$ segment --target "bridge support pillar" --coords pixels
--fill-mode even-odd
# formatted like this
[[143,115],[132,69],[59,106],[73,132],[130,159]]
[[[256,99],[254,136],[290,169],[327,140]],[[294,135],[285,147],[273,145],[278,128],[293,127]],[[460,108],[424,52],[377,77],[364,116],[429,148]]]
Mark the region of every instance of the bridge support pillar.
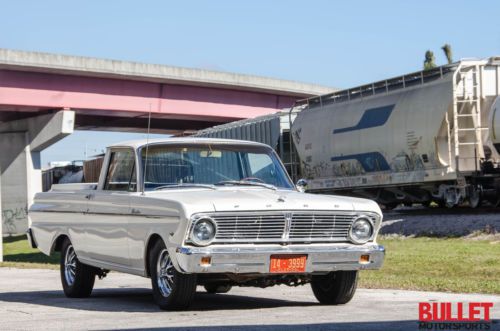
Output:
[[[20,234],[25,232],[29,225],[27,211],[32,203],[35,194],[42,191],[41,170],[41,160],[40,155],[41,151],[73,132],[75,119],[75,111],[67,110],[62,110],[52,113],[8,122],[0,123],[0,201],[2,220],[0,227],[2,235]],[[3,242],[0,235],[0,244]]]
[[[0,262],[3,262],[3,235],[2,231],[3,225],[2,227],[3,222],[0,216]],[[1,213],[2,209],[2,205],[1,188],[1,175],[0,178],[0,215]],[[0,171],[1,173],[1,168]]]

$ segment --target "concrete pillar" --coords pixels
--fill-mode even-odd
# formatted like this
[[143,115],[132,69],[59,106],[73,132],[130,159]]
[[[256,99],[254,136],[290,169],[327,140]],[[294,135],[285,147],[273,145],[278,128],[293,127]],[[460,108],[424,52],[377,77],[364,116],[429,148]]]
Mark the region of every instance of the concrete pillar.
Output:
[[19,120],[4,123],[0,124],[0,159],[1,195],[3,234],[22,234],[28,229],[28,210],[36,193],[42,191],[40,152],[44,149],[73,132],[74,124],[74,112],[69,110],[62,110],[55,113]]
[[[2,231],[3,225],[3,221],[0,221],[0,262],[3,262],[3,229]],[[2,206],[1,189],[1,175],[0,177],[0,211],[2,210]],[[1,172],[1,167],[0,169],[0,174]]]

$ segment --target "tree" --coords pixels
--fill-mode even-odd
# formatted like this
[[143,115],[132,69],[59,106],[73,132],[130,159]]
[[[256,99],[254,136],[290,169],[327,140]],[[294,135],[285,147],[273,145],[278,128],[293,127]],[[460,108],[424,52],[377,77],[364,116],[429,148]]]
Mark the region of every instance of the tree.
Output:
[[429,70],[436,67],[435,60],[435,58],[433,52],[429,50],[427,50],[425,54],[424,69],[425,70]]
[[446,57],[449,65],[450,64],[453,62],[452,56],[452,52],[451,47],[449,44],[446,44],[441,47],[441,48],[445,54]]

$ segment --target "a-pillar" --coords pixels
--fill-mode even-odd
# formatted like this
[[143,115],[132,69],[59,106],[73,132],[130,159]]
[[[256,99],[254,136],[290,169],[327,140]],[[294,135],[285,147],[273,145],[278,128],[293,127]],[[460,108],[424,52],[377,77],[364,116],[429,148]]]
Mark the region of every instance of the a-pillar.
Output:
[[[41,168],[41,162],[40,155],[41,151],[73,132],[75,116],[74,110],[61,110],[53,113],[8,122],[0,123],[0,201],[2,216],[3,235],[9,235],[25,233],[29,225],[28,216],[28,210],[36,193],[42,191]],[[2,240],[0,235],[0,245]]]

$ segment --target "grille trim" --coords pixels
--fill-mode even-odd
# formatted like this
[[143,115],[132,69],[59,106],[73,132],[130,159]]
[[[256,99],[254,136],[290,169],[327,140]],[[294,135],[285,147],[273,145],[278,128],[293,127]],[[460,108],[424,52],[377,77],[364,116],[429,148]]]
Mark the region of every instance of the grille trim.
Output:
[[[338,211],[322,211],[286,210],[288,211],[244,212],[222,212],[197,214],[192,217],[208,216],[217,223],[217,232],[212,244],[224,244],[247,243],[257,244],[262,243],[314,243],[349,242],[349,232],[352,222],[360,215],[368,216],[377,230],[379,216],[375,213]],[[291,218],[287,221],[289,214]]]

